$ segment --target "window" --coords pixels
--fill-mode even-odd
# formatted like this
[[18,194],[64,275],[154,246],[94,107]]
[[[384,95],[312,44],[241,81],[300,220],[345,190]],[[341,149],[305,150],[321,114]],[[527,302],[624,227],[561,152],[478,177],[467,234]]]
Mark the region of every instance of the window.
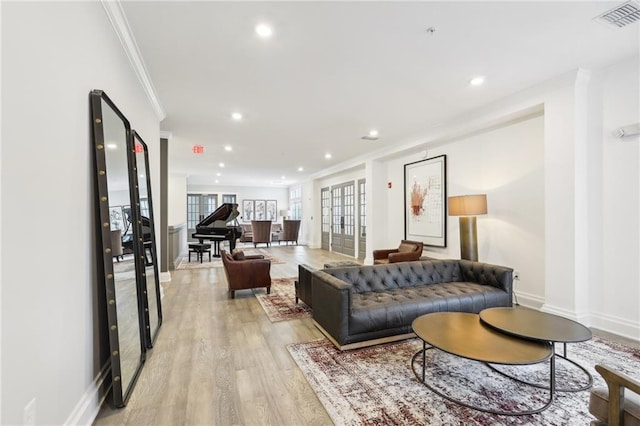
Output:
[[290,190],[289,202],[290,210],[290,219],[294,219],[298,220],[302,219],[302,187],[295,187]]
[[234,194],[222,194],[222,203],[230,203],[234,204],[238,202],[236,200],[237,198],[235,194]]

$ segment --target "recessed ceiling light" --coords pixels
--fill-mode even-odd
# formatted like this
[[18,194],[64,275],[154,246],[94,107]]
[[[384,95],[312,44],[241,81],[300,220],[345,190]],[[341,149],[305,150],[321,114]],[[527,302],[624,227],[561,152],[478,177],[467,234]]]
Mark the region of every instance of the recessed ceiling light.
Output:
[[219,163],[219,167],[224,168],[225,166],[225,164],[221,162]]
[[230,152],[232,151],[232,147],[229,145],[227,145],[224,147],[225,151]]
[[242,120],[243,116],[240,112],[233,112],[231,116],[235,121],[239,121]]
[[326,154],[325,155],[325,159],[331,159],[332,157],[333,156],[329,153],[328,153]]
[[473,86],[479,86],[483,84],[485,80],[485,77],[483,76],[478,76],[473,78],[472,78],[469,83]]
[[117,144],[114,143],[110,143],[106,145],[108,149],[117,149]]
[[221,175],[221,173],[219,172],[215,174],[217,175],[216,176],[220,177]]
[[298,167],[297,171],[300,172],[304,171],[304,168],[302,167]]
[[271,37],[273,33],[273,29],[268,25],[264,24],[260,24],[255,27],[255,30],[256,34],[262,38],[267,38]]
[[285,176],[284,175],[280,177],[282,178],[280,179],[285,180]]
[[373,129],[369,131],[369,136],[372,137],[378,137],[379,133],[378,130],[374,129]]
[[219,183],[219,180],[216,179],[215,182],[216,184]]

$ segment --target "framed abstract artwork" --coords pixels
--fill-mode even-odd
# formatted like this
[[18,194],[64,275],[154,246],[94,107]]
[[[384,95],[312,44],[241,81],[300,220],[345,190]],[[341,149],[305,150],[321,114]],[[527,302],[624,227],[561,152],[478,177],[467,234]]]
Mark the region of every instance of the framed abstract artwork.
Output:
[[435,157],[404,165],[404,203],[405,225],[405,239],[421,241],[426,245],[446,248],[446,155]]

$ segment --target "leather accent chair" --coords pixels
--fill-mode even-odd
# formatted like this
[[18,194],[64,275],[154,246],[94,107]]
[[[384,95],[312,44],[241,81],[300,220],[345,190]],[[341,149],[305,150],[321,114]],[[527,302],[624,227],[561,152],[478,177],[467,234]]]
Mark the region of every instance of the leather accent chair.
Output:
[[254,244],[254,247],[256,247],[258,243],[264,243],[270,246],[271,240],[271,225],[272,221],[268,220],[251,220],[252,232],[252,240]]
[[593,388],[590,393],[589,412],[597,418],[590,425],[627,426],[636,426],[640,425],[640,381],[632,378],[620,372],[617,372],[606,366],[602,365],[596,365],[595,369],[604,379],[607,385]]
[[399,247],[394,249],[379,249],[373,251],[374,264],[384,264],[400,262],[414,261],[418,261],[422,255],[423,247],[423,243],[409,240],[401,240]]
[[283,232],[282,236],[281,241],[285,241],[287,246],[289,241],[294,242],[297,246],[298,242],[298,237],[300,226],[301,220],[283,220]]
[[266,287],[267,294],[270,294],[271,281],[270,272],[271,261],[260,255],[247,256],[241,251],[237,251],[232,255],[225,250],[221,250],[221,255],[228,284],[228,287],[232,300],[235,296],[235,291],[239,290]]
[[122,232],[121,230],[112,230],[110,238],[111,238],[111,248],[112,256],[115,257],[118,262],[123,258]]

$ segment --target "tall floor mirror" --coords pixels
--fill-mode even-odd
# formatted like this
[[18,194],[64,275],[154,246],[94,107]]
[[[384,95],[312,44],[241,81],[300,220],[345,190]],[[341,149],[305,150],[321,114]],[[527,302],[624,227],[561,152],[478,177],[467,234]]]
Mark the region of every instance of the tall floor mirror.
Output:
[[153,207],[151,193],[151,183],[149,169],[148,149],[146,144],[137,132],[133,129],[133,138],[135,146],[136,170],[138,177],[138,200],[140,208],[140,215],[142,230],[144,250],[144,268],[142,274],[142,279],[144,298],[145,340],[148,348],[152,348],[162,323],[161,290],[159,280],[153,212]]
[[140,260],[145,256],[143,245],[138,242],[142,239],[136,168],[136,159],[132,132],[129,121],[103,91],[95,90],[90,93],[92,128],[92,140],[96,178],[96,218],[98,247],[101,257],[104,275],[98,285],[104,285],[106,296],[106,306],[111,362],[113,404],[118,407],[124,406],[128,400],[144,363],[147,345],[145,334],[143,285],[140,276]]

